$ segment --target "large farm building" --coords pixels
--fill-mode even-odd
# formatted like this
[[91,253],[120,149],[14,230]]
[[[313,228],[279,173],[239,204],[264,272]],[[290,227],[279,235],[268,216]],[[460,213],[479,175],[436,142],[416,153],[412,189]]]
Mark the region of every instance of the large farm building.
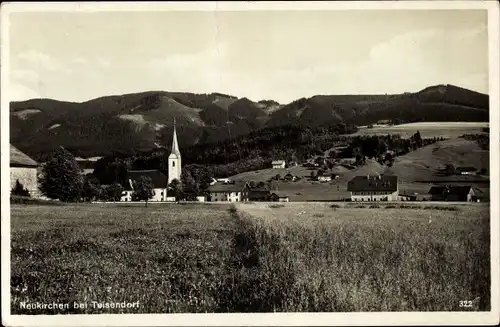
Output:
[[348,183],[347,189],[351,194],[351,201],[398,201],[398,180],[397,176],[383,175],[378,176],[357,176]]

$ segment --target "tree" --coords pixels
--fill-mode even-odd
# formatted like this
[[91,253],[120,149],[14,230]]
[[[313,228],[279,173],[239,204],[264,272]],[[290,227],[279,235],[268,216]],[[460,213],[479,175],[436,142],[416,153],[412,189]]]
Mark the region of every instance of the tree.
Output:
[[449,163],[445,165],[445,169],[446,175],[453,175],[457,174],[457,170],[454,164],[453,163]]
[[319,169],[317,172],[317,176],[323,176],[324,174],[324,170],[323,169]]
[[151,177],[147,176],[140,176],[137,180],[133,182],[133,192],[132,196],[134,200],[142,201],[143,200],[145,201],[145,205],[147,208],[148,204],[148,200],[152,198],[154,195],[154,190],[153,183]]
[[422,138],[419,131],[418,131],[413,135],[413,139],[415,142],[417,147],[422,147]]
[[84,201],[92,201],[99,197],[100,191],[99,181],[94,175],[90,174],[87,174],[84,179],[82,196]]
[[393,155],[389,152],[387,152],[385,156],[384,160],[389,167],[391,167],[393,164],[394,160]]
[[120,201],[121,195],[122,197],[123,188],[121,184],[117,183],[113,183],[113,184],[100,187],[98,197],[105,201]]
[[276,174],[275,176],[275,180],[279,181],[281,179],[281,175],[280,174]]
[[56,151],[51,159],[43,166],[41,176],[39,180],[40,188],[41,193],[51,199],[58,199],[65,202],[76,201],[80,200],[83,186],[83,178],[81,174],[81,170],[73,155],[61,147],[61,148]]
[[20,183],[18,179],[17,178],[15,186],[13,187],[11,191],[11,195],[22,196],[29,197],[30,195],[28,190],[24,188],[24,186]]
[[181,181],[183,189],[183,199],[189,201],[195,201],[197,196],[199,192],[199,188],[198,184],[192,176],[190,172],[186,170],[185,169],[182,173],[181,177]]
[[311,171],[310,175],[311,179],[315,179],[316,175],[314,170],[312,171]]
[[171,181],[171,182],[168,186],[168,194],[173,196],[177,199],[180,199],[184,197],[183,194],[183,188],[181,182],[177,179],[175,179]]

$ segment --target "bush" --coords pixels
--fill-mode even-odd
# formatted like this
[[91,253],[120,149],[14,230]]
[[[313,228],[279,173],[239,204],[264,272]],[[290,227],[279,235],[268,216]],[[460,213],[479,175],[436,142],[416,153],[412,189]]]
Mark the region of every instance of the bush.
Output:
[[457,207],[445,206],[438,206],[434,205],[436,206],[428,206],[424,207],[424,209],[429,210],[433,210],[450,211],[457,211],[461,210]]
[[376,208],[380,208],[380,206],[378,205],[373,204],[375,205],[370,205],[369,208],[371,209]]
[[272,204],[268,206],[270,207],[268,208],[282,208],[286,206],[282,204]]
[[29,197],[12,195],[10,198],[10,203],[13,204],[35,205],[64,205],[64,203],[58,201],[37,199]]
[[19,181],[17,178],[15,186],[13,187],[11,191],[11,195],[18,196],[30,197],[29,191],[26,189],[24,187]]
[[334,204],[330,205],[330,208],[340,208],[341,206],[337,204]]

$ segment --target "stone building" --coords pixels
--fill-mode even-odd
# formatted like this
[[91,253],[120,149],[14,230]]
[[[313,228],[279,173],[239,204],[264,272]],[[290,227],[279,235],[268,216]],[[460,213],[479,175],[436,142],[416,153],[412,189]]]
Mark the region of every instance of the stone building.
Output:
[[24,188],[27,189],[32,197],[36,197],[40,196],[40,192],[38,186],[37,173],[37,169],[39,165],[36,161],[31,158],[10,144],[10,180],[11,190],[15,185],[17,180],[21,183]]

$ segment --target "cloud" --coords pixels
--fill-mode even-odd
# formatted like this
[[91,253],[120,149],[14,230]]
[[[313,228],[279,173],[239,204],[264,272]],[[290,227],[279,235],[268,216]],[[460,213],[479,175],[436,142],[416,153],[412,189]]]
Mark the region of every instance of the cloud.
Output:
[[33,84],[37,84],[40,80],[40,76],[37,72],[33,70],[21,69],[15,69],[10,72],[10,77],[12,80],[27,83]]
[[87,62],[87,60],[83,58],[79,57],[74,59],[71,62],[75,64],[86,64]]
[[46,54],[34,50],[30,50],[18,54],[18,58],[30,65],[49,70],[56,70],[60,68],[60,65],[51,57]]
[[166,87],[173,89],[199,89],[210,90],[218,89],[221,85],[224,74],[228,73],[227,61],[228,55],[228,48],[224,43],[217,46],[208,48],[201,52],[188,54],[175,54],[151,59],[148,64],[148,71],[154,74],[162,74],[167,83]]
[[111,63],[108,59],[102,58],[98,58],[97,60],[97,64],[101,67],[106,69],[111,67]]
[[40,93],[39,93],[33,89],[19,83],[10,83],[9,88],[8,97],[9,97],[8,101],[22,101],[34,98],[39,98],[41,97]]

